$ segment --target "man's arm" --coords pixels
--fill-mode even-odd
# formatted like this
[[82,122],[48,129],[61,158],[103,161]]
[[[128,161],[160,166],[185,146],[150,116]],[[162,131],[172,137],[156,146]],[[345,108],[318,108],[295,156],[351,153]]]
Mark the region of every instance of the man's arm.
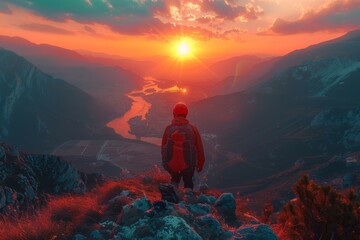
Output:
[[165,168],[164,158],[165,156],[165,147],[167,143],[168,128],[167,126],[163,134],[162,141],[161,149],[162,161],[163,167]]
[[204,163],[205,163],[205,157],[203,145],[202,141],[201,136],[197,128],[193,126],[194,131],[195,135],[195,145],[197,153],[197,171],[200,172],[202,171]]

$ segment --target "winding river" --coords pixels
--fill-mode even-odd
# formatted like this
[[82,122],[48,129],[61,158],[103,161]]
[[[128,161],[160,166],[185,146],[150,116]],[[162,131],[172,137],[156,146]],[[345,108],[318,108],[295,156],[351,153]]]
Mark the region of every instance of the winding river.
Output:
[[[145,81],[144,85],[141,90],[134,90],[126,95],[132,100],[132,104],[130,109],[121,117],[115,119],[107,124],[108,127],[114,129],[115,132],[125,138],[132,139],[137,139],[136,136],[130,133],[130,127],[129,120],[140,115],[143,120],[147,117],[146,116],[152,105],[141,96],[150,95],[159,93],[174,92],[172,93],[181,92],[186,92],[186,89],[180,87],[176,85],[168,88],[160,88],[158,85],[159,81],[154,78],[150,77],[144,77]],[[140,140],[161,146],[161,138],[153,137],[141,137]]]

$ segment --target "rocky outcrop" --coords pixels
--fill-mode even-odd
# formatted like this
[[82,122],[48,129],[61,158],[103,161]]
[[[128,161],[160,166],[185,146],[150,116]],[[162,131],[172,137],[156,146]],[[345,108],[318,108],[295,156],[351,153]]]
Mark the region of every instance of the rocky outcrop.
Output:
[[[3,212],[12,209],[16,210],[29,205],[36,206],[37,201],[41,200],[43,194],[59,194],[63,192],[71,193],[59,198],[49,198],[46,205],[30,214],[31,218],[24,218],[15,215],[10,217],[18,227],[14,232],[0,231],[0,235],[7,235],[3,239],[18,239],[29,231],[33,231],[27,239],[55,239],[58,235],[63,239],[122,240],[141,239],[145,240],[156,239],[192,239],[196,240],[255,239],[269,239],[277,240],[277,236],[268,225],[262,224],[252,216],[239,210],[237,206],[237,199],[230,193],[221,194],[217,191],[211,191],[193,192],[191,199],[184,197],[184,189],[176,189],[179,196],[179,203],[174,203],[163,199],[159,185],[166,182],[164,174],[157,172],[152,174],[152,178],[144,178],[138,177],[116,181],[108,181],[94,189],[83,194],[76,195],[87,190],[87,183],[80,173],[70,166],[56,157],[27,155],[0,143],[1,152],[5,152],[0,160],[1,168],[0,208]],[[50,223],[43,226],[36,225],[45,221]],[[6,222],[8,217],[4,215]]]
[[[268,225],[259,223],[253,224],[250,223],[243,225],[239,221],[234,221],[238,224],[230,228],[224,222],[229,219],[236,220],[235,212],[236,204],[234,196],[229,193],[225,193],[217,198],[209,195],[201,194],[196,198],[194,203],[183,201],[176,203],[169,202],[165,200],[159,200],[151,202],[148,198],[144,197],[138,198],[134,197],[132,201],[121,208],[117,208],[111,212],[120,217],[116,220],[113,218],[105,218],[96,225],[100,226],[97,230],[86,233],[78,233],[71,239],[110,239],[115,240],[146,239],[209,239],[213,240],[232,239],[240,239],[253,240],[262,239],[277,240],[277,237]],[[115,200],[120,203],[125,199],[129,199],[129,195],[122,192],[108,202],[113,205]],[[212,201],[214,197],[217,201]]]
[[75,194],[83,193],[87,188],[86,184],[100,179],[93,176],[87,176],[77,171],[73,166],[57,157],[48,155],[32,155],[23,153],[14,148],[0,142],[0,213],[8,212],[12,210],[19,210],[28,206],[34,207],[38,204],[42,204],[45,199],[46,194],[76,193]]

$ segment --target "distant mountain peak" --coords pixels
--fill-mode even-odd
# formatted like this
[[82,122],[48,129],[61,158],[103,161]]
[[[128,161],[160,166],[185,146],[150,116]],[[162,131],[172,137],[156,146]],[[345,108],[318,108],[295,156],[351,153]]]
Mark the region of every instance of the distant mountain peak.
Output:
[[51,148],[63,141],[70,138],[85,137],[89,137],[93,135],[93,131],[105,127],[105,123],[110,119],[107,112],[93,97],[61,79],[56,79],[40,70],[29,62],[24,58],[11,51],[0,48],[0,118],[1,125],[0,132],[0,139],[29,150],[38,151],[43,151],[47,148]]
[[358,30],[354,30],[349,32],[342,37],[353,38],[360,38],[360,29],[356,29]]

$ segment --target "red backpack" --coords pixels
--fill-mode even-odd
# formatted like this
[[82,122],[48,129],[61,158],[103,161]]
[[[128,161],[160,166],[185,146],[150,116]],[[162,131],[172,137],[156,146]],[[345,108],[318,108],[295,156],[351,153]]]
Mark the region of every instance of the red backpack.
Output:
[[196,149],[194,144],[195,142],[195,134],[192,128],[188,123],[184,125],[171,125],[168,131],[167,140],[165,147],[165,153],[163,157],[163,163],[173,171],[173,172],[178,173],[190,167],[195,167],[196,163]]

